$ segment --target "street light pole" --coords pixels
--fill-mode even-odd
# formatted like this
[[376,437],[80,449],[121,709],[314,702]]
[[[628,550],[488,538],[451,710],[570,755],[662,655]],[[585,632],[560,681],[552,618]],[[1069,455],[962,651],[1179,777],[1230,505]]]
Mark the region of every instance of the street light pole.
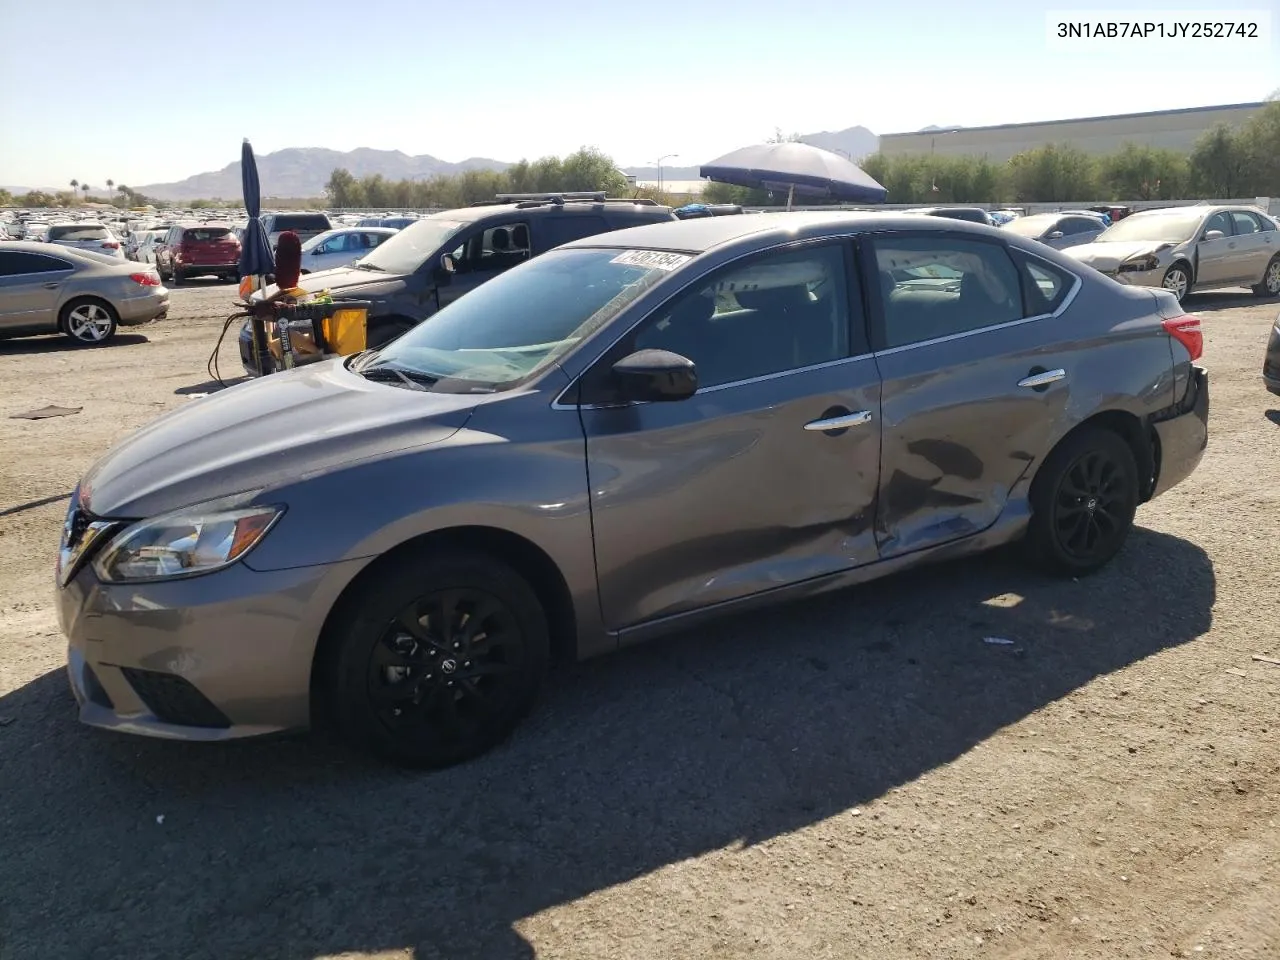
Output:
[[662,164],[666,160],[674,158],[678,156],[677,154],[668,154],[660,157],[655,161],[657,169],[658,191],[663,192]]

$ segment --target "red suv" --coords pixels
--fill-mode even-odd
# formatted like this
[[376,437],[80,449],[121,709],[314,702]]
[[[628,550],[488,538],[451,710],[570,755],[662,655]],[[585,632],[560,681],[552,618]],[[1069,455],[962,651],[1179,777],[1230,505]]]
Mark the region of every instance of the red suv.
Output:
[[171,280],[176,286],[182,279],[204,275],[217,275],[224,280],[233,281],[239,279],[240,243],[230,224],[202,223],[171,226],[167,235],[155,250],[157,268],[163,280]]

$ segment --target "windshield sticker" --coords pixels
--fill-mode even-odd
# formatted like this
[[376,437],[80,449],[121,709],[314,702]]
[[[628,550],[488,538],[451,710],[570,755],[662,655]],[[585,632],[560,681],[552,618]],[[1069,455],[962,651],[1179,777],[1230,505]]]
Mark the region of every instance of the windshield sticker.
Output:
[[690,255],[644,250],[629,250],[611,259],[611,263],[637,266],[666,271],[671,271],[677,269],[692,259]]

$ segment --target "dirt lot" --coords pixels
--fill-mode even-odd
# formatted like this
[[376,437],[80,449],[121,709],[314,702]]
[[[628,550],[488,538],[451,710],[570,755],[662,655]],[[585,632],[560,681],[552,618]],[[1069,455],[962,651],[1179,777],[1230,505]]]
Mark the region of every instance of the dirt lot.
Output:
[[[478,762],[436,775],[412,775],[379,767],[309,737],[206,748],[109,736],[77,725],[51,602],[52,563],[67,494],[95,457],[117,438],[207,389],[204,366],[231,288],[191,286],[175,291],[171,318],[98,351],[75,351],[54,340],[0,345],[0,958],[312,958],[317,956],[659,958],[1280,957],[1280,668],[1251,656],[1280,657],[1280,401],[1264,392],[1258,375],[1267,329],[1278,308],[1240,292],[1191,299],[1206,323],[1213,392],[1211,451],[1195,477],[1139,514],[1140,527],[1120,560],[1102,575],[1076,583],[1042,580],[1007,558],[943,567],[654,644],[558,675],[541,708],[510,744]],[[75,416],[29,422],[11,415],[50,403],[84,408]],[[228,346],[223,371],[239,370]]]

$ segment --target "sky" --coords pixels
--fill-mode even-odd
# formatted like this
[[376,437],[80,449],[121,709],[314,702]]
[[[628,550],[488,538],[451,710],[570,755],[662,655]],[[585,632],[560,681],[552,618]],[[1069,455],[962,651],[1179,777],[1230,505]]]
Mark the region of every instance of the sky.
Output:
[[12,73],[25,61],[11,57],[0,97],[0,186],[63,186],[73,177],[100,186],[108,178],[135,186],[177,180],[233,162],[246,136],[260,155],[287,147],[396,149],[456,161],[475,156],[511,161],[597,146],[623,166],[642,166],[671,153],[665,164],[695,166],[740,146],[763,141],[776,131],[808,133],[863,125],[878,134],[915,130],[927,125],[982,125],[1257,101],[1280,88],[1280,8],[1276,0],[1226,1],[1263,26],[1260,41],[1163,41],[1156,36],[1106,42],[1053,40],[1049,14],[1066,9],[1065,19],[1118,20],[1132,12],[1149,21],[1228,16],[1210,3],[1000,0],[888,3],[877,0],[698,0],[649,4],[548,0],[519,4],[446,4],[433,0],[207,0],[197,3],[0,0],[0,36],[57,38],[68,57],[40,58],[28,84]]

